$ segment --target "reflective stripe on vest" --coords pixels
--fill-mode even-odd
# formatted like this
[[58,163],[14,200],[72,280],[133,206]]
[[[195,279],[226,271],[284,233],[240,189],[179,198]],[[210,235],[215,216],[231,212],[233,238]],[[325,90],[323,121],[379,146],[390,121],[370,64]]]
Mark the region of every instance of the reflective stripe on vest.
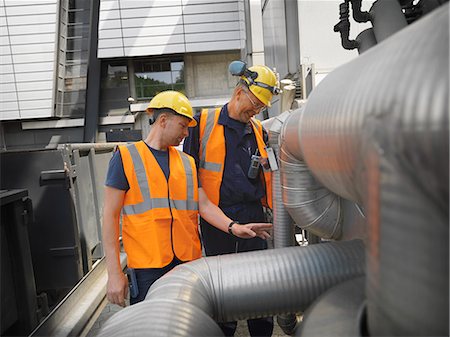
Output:
[[[135,144],[132,144],[126,147],[129,151],[132,159],[140,190],[143,198],[143,202],[133,205],[127,205],[123,207],[123,213],[126,215],[132,215],[141,214],[156,208],[169,208],[169,198],[152,198],[146,176],[144,165]],[[192,170],[188,157],[185,153],[180,152],[184,169],[188,178],[187,180],[186,189],[188,192],[187,200],[174,200],[170,199],[170,206],[179,210],[198,210],[198,203],[193,200],[193,192],[194,184]]]
[[[204,109],[201,114],[199,126],[200,130],[199,171],[199,177],[202,186],[211,201],[218,206],[220,199],[220,188],[223,176],[223,171],[225,159],[225,144],[224,127],[218,123],[221,108],[213,110]],[[252,127],[260,154],[263,158],[267,158],[267,152],[265,148],[265,144],[263,138],[263,131],[262,126],[259,121],[251,119],[251,123]],[[263,201],[264,206],[272,207],[272,194],[271,171],[264,171],[264,179],[266,195]]]

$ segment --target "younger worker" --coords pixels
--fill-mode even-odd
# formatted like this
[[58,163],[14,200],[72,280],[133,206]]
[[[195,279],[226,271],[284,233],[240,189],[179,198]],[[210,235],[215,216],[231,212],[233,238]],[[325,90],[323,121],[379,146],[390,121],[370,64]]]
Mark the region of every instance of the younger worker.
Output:
[[201,246],[198,229],[198,214],[222,231],[228,233],[229,229],[233,235],[242,238],[252,238],[257,236],[264,240],[270,235],[265,231],[271,228],[271,223],[254,223],[239,227],[215,205],[210,202],[202,188],[198,187],[197,172],[193,158],[175,148],[188,134],[188,127],[196,125],[190,103],[183,94],[173,91],[166,91],[154,96],[146,111],[153,115],[153,125],[146,139],[129,145],[119,146],[110,163],[106,180],[103,223],[103,241],[108,273],[107,298],[112,303],[124,306],[128,291],[128,281],[121,268],[119,258],[119,220],[122,212],[122,233],[123,243],[132,277],[136,281],[130,297],[130,303],[134,304],[144,299],[149,288],[157,279],[180,263],[193,260],[201,257]]

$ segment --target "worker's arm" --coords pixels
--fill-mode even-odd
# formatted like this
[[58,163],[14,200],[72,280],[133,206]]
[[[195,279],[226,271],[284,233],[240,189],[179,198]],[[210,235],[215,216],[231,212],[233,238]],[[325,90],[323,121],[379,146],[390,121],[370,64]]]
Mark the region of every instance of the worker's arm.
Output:
[[[228,226],[233,220],[226,216],[220,208],[211,202],[202,188],[199,188],[199,211],[202,218],[215,227],[225,232],[228,232]],[[252,238],[257,236],[263,239],[270,238],[270,233],[266,232],[272,228],[272,223],[250,223],[248,224],[233,224],[232,229],[232,233],[236,236],[242,238]]]
[[128,282],[127,278],[123,272],[121,267],[120,260],[119,226],[120,214],[123,204],[125,193],[126,192],[112,187],[106,186],[104,196],[104,208],[102,233],[103,237],[103,243],[105,254],[108,275],[107,290],[107,297],[110,302],[121,306],[125,306],[125,298],[127,297],[128,289]]

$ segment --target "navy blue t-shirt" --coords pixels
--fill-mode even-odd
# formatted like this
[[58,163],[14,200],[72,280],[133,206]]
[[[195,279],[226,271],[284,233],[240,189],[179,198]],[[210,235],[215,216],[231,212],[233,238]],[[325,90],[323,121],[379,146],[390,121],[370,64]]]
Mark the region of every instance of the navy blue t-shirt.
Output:
[[[129,190],[129,186],[124,170],[121,156],[120,151],[117,150],[110,161],[105,184],[107,186],[122,190],[127,191]],[[156,159],[164,174],[167,180],[168,180],[170,172],[169,167],[169,158],[168,151],[164,151],[158,150],[152,148],[146,144],[149,149],[152,153]]]

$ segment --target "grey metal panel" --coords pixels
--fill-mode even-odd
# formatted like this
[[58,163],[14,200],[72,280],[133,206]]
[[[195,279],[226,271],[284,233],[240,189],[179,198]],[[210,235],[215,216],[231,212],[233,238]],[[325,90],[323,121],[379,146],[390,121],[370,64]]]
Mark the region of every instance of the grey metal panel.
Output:
[[263,12],[263,29],[264,35],[265,57],[266,65],[276,68],[279,73],[281,78],[284,78],[287,73],[288,66],[286,30],[285,3],[284,1],[268,0]]

